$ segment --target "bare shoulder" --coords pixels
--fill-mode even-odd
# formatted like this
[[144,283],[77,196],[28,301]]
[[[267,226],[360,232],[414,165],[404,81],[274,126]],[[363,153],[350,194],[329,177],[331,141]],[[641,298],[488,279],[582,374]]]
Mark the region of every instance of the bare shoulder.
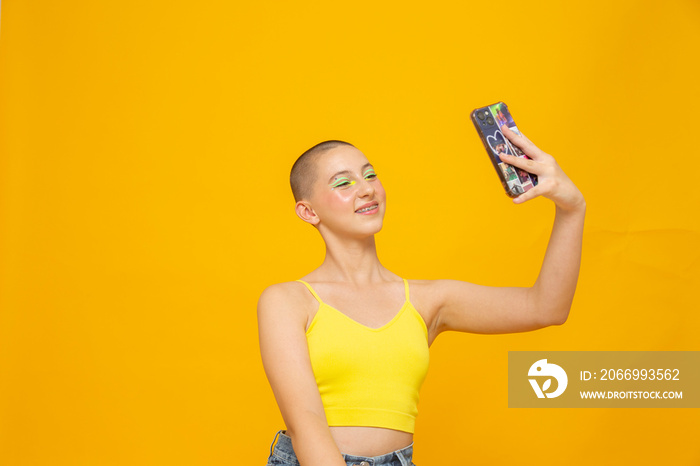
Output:
[[423,318],[428,329],[429,339],[429,345],[432,345],[432,343],[440,332],[438,325],[438,312],[443,302],[444,298],[440,284],[441,280],[419,280],[407,279],[409,286],[409,299],[414,307]]
[[440,280],[411,279],[407,279],[409,286],[410,300],[417,305],[420,303],[426,310],[437,300],[439,293],[437,283]]
[[294,281],[277,283],[267,286],[261,293],[258,301],[257,310],[259,319],[269,317],[281,320],[285,322],[305,322],[308,316],[307,305],[307,298],[304,293],[304,284]]

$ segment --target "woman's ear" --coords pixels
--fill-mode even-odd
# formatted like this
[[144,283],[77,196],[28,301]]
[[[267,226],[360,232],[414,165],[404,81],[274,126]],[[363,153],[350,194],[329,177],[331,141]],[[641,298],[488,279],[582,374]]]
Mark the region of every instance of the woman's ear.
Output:
[[298,201],[295,207],[295,211],[297,215],[304,221],[313,225],[316,225],[320,220],[316,214],[313,208],[308,201]]

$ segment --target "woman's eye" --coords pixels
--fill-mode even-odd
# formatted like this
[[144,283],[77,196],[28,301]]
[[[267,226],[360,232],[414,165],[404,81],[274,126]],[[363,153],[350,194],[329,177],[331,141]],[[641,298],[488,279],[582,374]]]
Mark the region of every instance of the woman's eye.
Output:
[[331,186],[331,189],[334,189],[338,187],[345,187],[353,185],[357,182],[353,181],[349,181],[346,177],[344,177],[334,182],[336,183]]
[[377,175],[373,173],[374,174],[370,174],[366,175],[365,179],[366,178],[376,178],[377,176]]

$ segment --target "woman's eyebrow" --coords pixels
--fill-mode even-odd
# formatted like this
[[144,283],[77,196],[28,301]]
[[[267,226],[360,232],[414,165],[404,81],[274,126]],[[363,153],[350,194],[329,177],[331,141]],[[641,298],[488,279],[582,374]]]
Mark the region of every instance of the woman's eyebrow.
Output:
[[[336,176],[343,174],[351,174],[351,170],[343,170],[338,172],[331,176],[328,182],[331,183]],[[371,163],[365,163],[361,168],[361,172],[362,170],[363,172],[366,167],[373,167]]]

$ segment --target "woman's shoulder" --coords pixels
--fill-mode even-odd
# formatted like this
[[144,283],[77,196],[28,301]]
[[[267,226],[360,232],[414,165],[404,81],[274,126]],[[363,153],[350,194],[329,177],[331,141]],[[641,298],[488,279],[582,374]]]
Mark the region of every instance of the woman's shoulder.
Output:
[[292,299],[303,296],[304,284],[298,281],[295,280],[291,281],[282,282],[271,284],[262,290],[260,297],[260,299],[266,298],[267,299]]
[[406,278],[411,295],[412,300],[420,301],[424,303],[424,307],[428,307],[428,303],[434,299],[436,294],[436,286],[440,280],[426,279],[414,279]]
[[308,297],[304,295],[304,284],[294,281],[269,284],[261,293],[257,305],[258,325],[262,327],[273,326],[273,327],[281,325],[289,330],[298,328],[303,330],[305,325],[309,318],[309,307]]
[[416,279],[406,278],[407,282],[408,280],[409,285],[414,285],[423,287],[427,287],[439,281],[440,280],[430,279]]
[[458,280],[450,279],[407,279],[411,293],[415,290],[416,294],[420,294],[425,300],[433,301],[442,299],[450,289],[452,284],[460,282],[470,286],[474,284]]
[[440,285],[441,280],[437,279],[414,279],[406,278],[406,280],[412,293],[416,295],[419,294],[426,298],[433,297],[438,293],[439,283]]

